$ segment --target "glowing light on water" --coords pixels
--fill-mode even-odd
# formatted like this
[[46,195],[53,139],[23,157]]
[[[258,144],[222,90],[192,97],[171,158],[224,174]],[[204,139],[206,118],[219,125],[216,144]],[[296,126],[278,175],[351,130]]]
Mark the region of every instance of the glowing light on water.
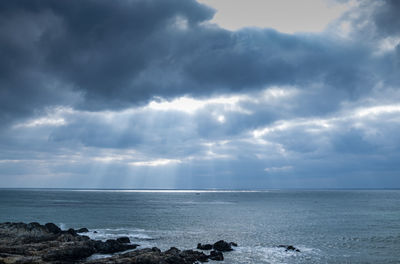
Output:
[[161,189],[76,189],[71,191],[93,192],[122,192],[131,193],[253,193],[266,192],[270,192],[270,190],[191,190],[187,190]]

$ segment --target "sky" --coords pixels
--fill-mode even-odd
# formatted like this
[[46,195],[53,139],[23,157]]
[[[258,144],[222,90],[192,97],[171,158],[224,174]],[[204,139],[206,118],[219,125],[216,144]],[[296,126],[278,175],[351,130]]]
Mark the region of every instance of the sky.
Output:
[[252,0],[99,0],[93,1],[12,0],[0,2],[0,187],[201,189],[206,188],[240,189],[301,188],[400,188],[400,1],[390,0]]

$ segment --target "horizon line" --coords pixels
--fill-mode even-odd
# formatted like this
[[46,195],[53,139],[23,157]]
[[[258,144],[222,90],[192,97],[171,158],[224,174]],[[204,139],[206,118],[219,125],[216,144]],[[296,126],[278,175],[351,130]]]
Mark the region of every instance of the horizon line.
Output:
[[340,188],[336,187],[332,188],[240,188],[231,188],[233,189],[225,188],[161,188],[86,188],[64,187],[0,187],[0,190],[36,190],[73,191],[109,191],[132,192],[257,192],[280,191],[306,191],[341,190],[400,190],[400,187],[380,187],[369,188],[357,187],[350,187]]

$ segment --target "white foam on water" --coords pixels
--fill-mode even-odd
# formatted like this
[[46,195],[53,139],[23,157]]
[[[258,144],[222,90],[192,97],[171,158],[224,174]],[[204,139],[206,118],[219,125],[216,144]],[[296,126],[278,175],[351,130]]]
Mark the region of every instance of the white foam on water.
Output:
[[104,241],[108,239],[115,239],[119,237],[125,236],[129,237],[132,243],[141,242],[139,241],[146,240],[152,240],[156,239],[146,233],[147,231],[143,229],[124,229],[120,228],[112,229],[106,228],[108,229],[101,229],[91,230],[87,233],[84,234],[88,236],[92,239]]
[[145,234],[135,234],[133,235],[129,235],[133,238],[147,240],[151,240],[155,239]]
[[237,247],[233,252],[226,255],[226,260],[230,263],[229,261],[233,261],[235,263],[256,263],[260,264],[262,263],[279,264],[283,264],[295,262],[296,259],[309,259],[309,263],[314,263],[311,259],[319,255],[319,251],[315,249],[309,248],[302,246],[295,246],[302,252],[287,251],[283,248],[275,246],[268,247],[262,246],[256,246],[252,247]]

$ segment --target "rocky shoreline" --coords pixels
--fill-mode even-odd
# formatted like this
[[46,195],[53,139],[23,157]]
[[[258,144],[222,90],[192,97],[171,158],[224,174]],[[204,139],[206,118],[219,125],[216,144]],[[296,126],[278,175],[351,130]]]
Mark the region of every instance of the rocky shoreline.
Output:
[[[98,263],[111,264],[115,263],[172,264],[189,264],[201,262],[206,262],[210,260],[222,261],[224,257],[222,252],[233,251],[232,246],[238,246],[233,242],[228,243],[222,240],[212,244],[198,244],[197,248],[203,251],[192,250],[182,250],[172,247],[169,250],[163,251],[155,247],[142,249],[135,249],[140,245],[131,244],[128,237],[121,237],[114,239],[110,239],[106,241],[94,240],[84,235],[88,231],[87,228],[62,230],[56,225],[52,223],[48,223],[44,225],[37,223],[0,223],[0,263],[13,263],[17,264],[30,263],[35,263],[39,264],[46,263],[60,264],[79,263]],[[89,259],[94,254],[115,254],[109,257],[97,259]],[[210,250],[210,254],[205,254],[203,250]]]

